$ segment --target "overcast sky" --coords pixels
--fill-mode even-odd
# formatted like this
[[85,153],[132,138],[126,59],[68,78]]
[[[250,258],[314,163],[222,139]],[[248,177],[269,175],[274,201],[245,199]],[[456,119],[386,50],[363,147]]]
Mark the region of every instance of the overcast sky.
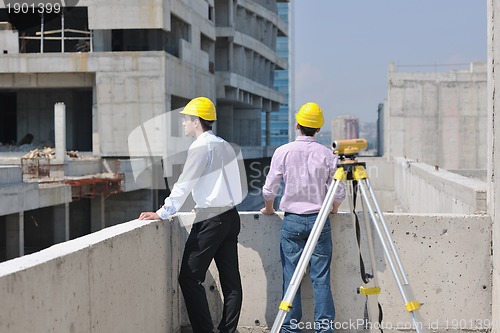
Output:
[[[295,26],[295,96],[294,100],[296,109],[308,101],[317,102],[325,112],[327,121],[332,120],[334,116],[346,114],[357,116],[364,121],[375,121],[377,117],[377,105],[383,103],[387,93],[387,69],[389,63],[394,62],[398,67],[398,71],[449,71],[455,67],[439,65],[466,64],[477,61],[486,62],[487,50],[487,0],[293,0],[295,8],[294,22]],[[432,65],[428,67],[403,67],[406,65]],[[460,69],[469,68],[462,65]]]

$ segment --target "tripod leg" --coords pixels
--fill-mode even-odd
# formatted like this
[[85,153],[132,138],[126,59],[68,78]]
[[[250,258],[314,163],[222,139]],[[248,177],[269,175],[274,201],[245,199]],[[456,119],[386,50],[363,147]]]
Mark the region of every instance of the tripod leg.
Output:
[[[362,179],[359,184],[363,199],[369,212],[373,225],[380,240],[387,260],[392,271],[405,305],[406,310],[408,311],[413,322],[414,329],[419,333],[424,331],[423,323],[419,314],[420,304],[414,297],[406,274],[404,270],[393,241],[377,202],[376,201],[373,191],[367,179]],[[369,202],[371,198],[373,205]],[[375,211],[373,207],[377,208]]]
[[278,333],[282,326],[286,316],[286,313],[289,312],[292,306],[292,302],[299,287],[306,269],[308,265],[326,220],[333,206],[333,203],[341,178],[335,181],[330,187],[327,193],[324,201],[321,207],[303,251],[296,268],[292,276],[290,283],[280,304],[278,314],[271,329],[271,333]]
[[356,234],[356,240],[358,243],[358,252],[360,260],[360,271],[364,285],[358,289],[358,292],[366,297],[366,305],[364,322],[365,324],[365,329],[369,329],[373,332],[378,332],[377,325],[372,323],[375,321],[381,322],[381,308],[379,307],[378,296],[380,289],[376,272],[376,266],[375,253],[373,244],[372,233],[365,205],[363,198],[360,199],[363,208],[369,254],[370,254],[370,266],[372,271],[371,275],[365,272],[365,267],[361,252],[361,240],[359,220],[355,210],[358,191],[358,181],[348,181],[348,193],[353,227]]
[[382,310],[379,303],[378,296],[380,293],[380,287],[377,274],[377,270],[375,252],[373,240],[373,234],[365,202],[365,198],[361,194],[361,201],[362,205],[365,224],[367,241],[373,278],[367,286],[366,290],[360,292],[366,295],[367,299],[367,305],[369,317],[369,326],[372,332],[379,332],[379,329],[376,329],[374,322],[378,322],[378,324],[382,324]]

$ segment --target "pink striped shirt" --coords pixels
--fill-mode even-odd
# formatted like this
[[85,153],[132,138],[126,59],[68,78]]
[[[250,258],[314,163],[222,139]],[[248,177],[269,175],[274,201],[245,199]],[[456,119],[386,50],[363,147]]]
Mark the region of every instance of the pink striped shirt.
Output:
[[[337,168],[338,156],[330,149],[318,143],[314,137],[306,136],[298,136],[295,141],[284,145],[277,148],[272,158],[270,168],[263,189],[263,196],[266,201],[274,200],[280,188],[281,179],[284,181],[283,195],[280,204],[280,210],[285,212],[299,214],[310,214],[319,212],[329,186],[332,182],[334,174]],[[341,202],[345,197],[345,185],[343,181],[338,186],[335,198],[335,202]]]

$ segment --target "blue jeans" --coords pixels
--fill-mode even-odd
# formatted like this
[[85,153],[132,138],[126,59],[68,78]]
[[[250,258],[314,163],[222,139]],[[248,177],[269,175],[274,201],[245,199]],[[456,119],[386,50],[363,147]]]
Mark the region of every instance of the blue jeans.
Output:
[[[315,332],[333,332],[333,322],[335,315],[335,309],[330,284],[330,267],[332,256],[332,249],[331,228],[329,219],[327,219],[310,260],[309,265],[310,276],[314,293],[314,324]],[[311,231],[318,214],[301,215],[286,213],[283,220],[282,224],[280,248],[283,271],[283,295],[285,294]],[[313,323],[300,323],[302,316],[300,286],[292,303],[292,308],[286,315],[282,328],[282,333],[297,332],[301,332],[301,327],[311,327]]]

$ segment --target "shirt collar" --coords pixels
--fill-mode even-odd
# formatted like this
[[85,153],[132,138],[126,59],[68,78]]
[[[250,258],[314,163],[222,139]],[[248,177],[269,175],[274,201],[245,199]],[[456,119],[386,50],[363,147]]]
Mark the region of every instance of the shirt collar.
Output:
[[315,142],[317,141],[315,137],[311,136],[300,135],[302,136],[296,136],[296,141],[311,142]]
[[210,135],[214,135],[212,130],[207,130],[209,131],[206,131],[199,135],[199,138],[198,136],[197,140],[202,139]]

